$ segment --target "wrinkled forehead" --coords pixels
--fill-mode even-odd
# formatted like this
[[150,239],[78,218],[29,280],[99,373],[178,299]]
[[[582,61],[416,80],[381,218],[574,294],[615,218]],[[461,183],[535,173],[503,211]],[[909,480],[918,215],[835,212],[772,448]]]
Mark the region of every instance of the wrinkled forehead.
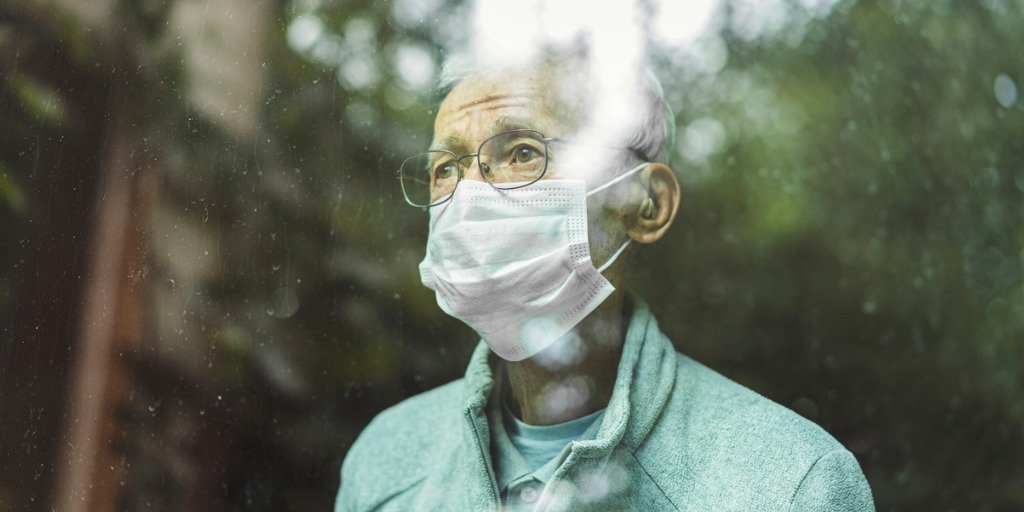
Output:
[[[492,72],[466,78],[457,83],[441,104],[434,125],[434,144],[458,137],[477,139],[512,129],[529,128],[539,130],[547,136],[562,137],[570,136],[580,122],[581,112],[569,88],[569,81],[559,80],[546,67],[521,71]],[[466,140],[467,145],[481,140]]]

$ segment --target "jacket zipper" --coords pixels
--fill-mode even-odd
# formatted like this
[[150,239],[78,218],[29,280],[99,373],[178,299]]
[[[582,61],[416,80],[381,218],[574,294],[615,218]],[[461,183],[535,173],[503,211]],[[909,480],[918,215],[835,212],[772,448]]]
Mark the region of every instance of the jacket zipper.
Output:
[[496,478],[491,462],[484,450],[486,446],[482,440],[482,435],[478,423],[474,418],[479,412],[479,408],[470,407],[465,410],[465,415],[471,426],[477,445],[479,459],[485,470],[485,476],[489,485],[491,504],[492,510],[500,510],[500,501]]

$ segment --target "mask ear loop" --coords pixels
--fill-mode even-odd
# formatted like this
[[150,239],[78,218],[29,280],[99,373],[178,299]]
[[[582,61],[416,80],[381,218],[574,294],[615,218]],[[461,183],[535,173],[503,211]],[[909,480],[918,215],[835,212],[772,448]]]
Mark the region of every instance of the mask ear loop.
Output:
[[602,273],[610,267],[615,261],[624,251],[627,247],[633,240],[627,238],[627,239],[620,247],[602,266],[597,269],[598,273]]
[[587,197],[588,196],[592,195],[609,187],[623,180],[647,166],[650,162],[645,162],[628,171],[604,184],[586,193]]
[[[588,196],[592,195],[609,187],[623,180],[647,166],[650,162],[645,162],[630,170],[591,191],[586,194]],[[598,273],[602,273],[609,268],[624,251],[628,247],[632,240],[628,238],[609,259],[597,269]]]

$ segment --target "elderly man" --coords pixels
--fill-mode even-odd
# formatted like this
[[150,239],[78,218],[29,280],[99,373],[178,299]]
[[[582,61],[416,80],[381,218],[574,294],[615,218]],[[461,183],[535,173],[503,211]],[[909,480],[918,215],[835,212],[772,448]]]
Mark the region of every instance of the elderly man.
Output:
[[[399,172],[406,201],[430,211],[430,235],[420,271],[424,284],[435,291],[440,308],[473,328],[482,339],[462,379],[410,399],[381,413],[358,438],[345,459],[335,510],[691,510],[695,511],[874,510],[870,490],[854,456],[819,427],[675,351],[643,301],[618,290],[635,248],[659,240],[673,223],[681,198],[674,172],[657,159],[665,150],[672,120],[653,78],[639,80],[638,102],[634,119],[596,119],[584,62],[553,58],[523,69],[471,71],[458,76],[437,113],[431,150],[406,160]],[[625,123],[617,144],[602,138],[599,127]]]

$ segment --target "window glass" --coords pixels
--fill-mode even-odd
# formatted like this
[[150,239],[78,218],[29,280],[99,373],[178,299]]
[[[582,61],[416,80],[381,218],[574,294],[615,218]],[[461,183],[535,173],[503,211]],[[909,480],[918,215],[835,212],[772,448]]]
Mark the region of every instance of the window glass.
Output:
[[[346,450],[374,416],[389,406],[461,376],[477,338],[466,326],[444,315],[420,280],[429,213],[406,204],[395,173],[405,159],[430,147],[442,65],[452,54],[482,43],[529,58],[530,41],[568,41],[602,22],[603,10],[570,3],[473,3],[452,0],[99,2],[94,6],[55,2],[4,2],[0,18],[0,502],[104,510],[329,510]],[[683,186],[683,207],[669,236],[640,252],[631,272],[630,289],[647,300],[678,350],[820,424],[855,454],[872,486],[878,509],[1003,510],[1024,506],[1022,348],[1024,329],[1024,65],[1018,51],[1024,19],[1021,3],[1004,0],[911,2],[895,0],[659,0],[614,4],[636,14],[612,20],[640,43],[609,66],[641,59],[661,82],[677,123],[668,159]],[[491,29],[505,36],[473,38]]]

